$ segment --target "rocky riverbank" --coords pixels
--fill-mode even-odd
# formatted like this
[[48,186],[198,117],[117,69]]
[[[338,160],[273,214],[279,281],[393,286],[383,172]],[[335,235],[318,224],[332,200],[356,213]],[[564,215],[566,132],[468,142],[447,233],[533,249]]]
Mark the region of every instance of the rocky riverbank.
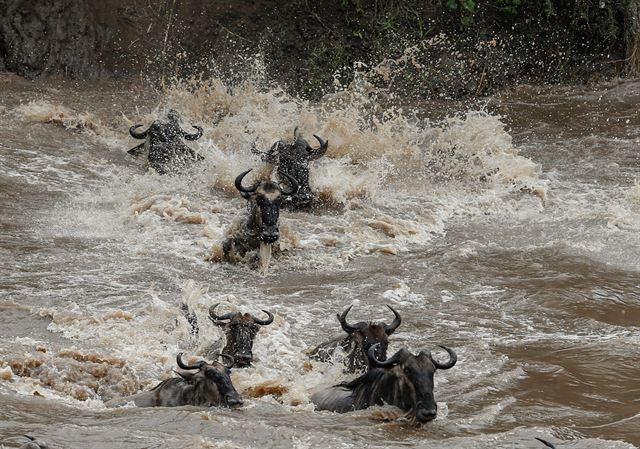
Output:
[[231,81],[243,78],[256,67],[256,54],[267,82],[276,82],[301,96],[316,97],[352,82],[356,70],[366,70],[368,82],[413,96],[428,98],[460,98],[484,95],[517,83],[588,82],[629,73],[636,47],[633,35],[633,1],[583,0],[576,2],[496,0],[481,6],[473,0],[405,0],[341,0],[315,1],[233,0],[222,2],[207,2],[199,0],[100,0],[40,0],[34,1],[0,0],[0,64],[0,68],[29,78],[57,74],[74,78],[141,77],[164,84],[173,78],[215,74]]

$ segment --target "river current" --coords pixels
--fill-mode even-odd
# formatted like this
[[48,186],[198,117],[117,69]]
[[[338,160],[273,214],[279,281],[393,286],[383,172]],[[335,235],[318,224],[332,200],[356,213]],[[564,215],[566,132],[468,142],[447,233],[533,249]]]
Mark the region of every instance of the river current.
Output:
[[[56,448],[446,448],[541,448],[536,436],[568,449],[640,447],[640,115],[640,82],[617,82],[590,87],[520,87],[475,105],[401,100],[361,82],[312,104],[252,81],[230,88],[218,79],[179,84],[159,92],[135,81],[77,82],[53,79],[32,82],[0,73],[0,442],[8,448],[20,446],[24,433],[40,437]],[[403,346],[416,353],[425,348],[446,359],[438,344],[449,346],[459,354],[456,367],[435,373],[438,419],[417,428],[390,406],[343,414],[315,411],[309,399],[311,389],[349,379],[339,364],[309,362],[303,350],[342,333],[334,314],[353,304],[349,320],[393,320],[386,303],[401,312],[403,323],[390,339],[390,355]],[[281,253],[274,254],[265,276],[250,267],[209,261],[219,250],[225,228],[246,205],[233,186],[235,176],[248,168],[264,168],[250,147],[266,149],[277,139],[290,139],[295,127],[312,142],[312,133],[329,140],[327,156],[312,163],[311,183],[325,203],[317,212],[281,212]],[[176,353],[201,356],[210,344],[225,337],[206,318],[208,306],[220,302],[220,312],[271,310],[276,320],[256,335],[253,367],[233,370],[232,381],[245,400],[243,408],[105,408],[106,400],[148,389],[174,373]],[[133,123],[149,124],[171,107],[180,110],[186,131],[191,123],[204,126],[204,138],[189,144],[206,158],[195,169],[179,176],[158,176],[125,152],[137,143],[126,132]],[[186,301],[199,317],[201,332],[196,340],[178,307]]]

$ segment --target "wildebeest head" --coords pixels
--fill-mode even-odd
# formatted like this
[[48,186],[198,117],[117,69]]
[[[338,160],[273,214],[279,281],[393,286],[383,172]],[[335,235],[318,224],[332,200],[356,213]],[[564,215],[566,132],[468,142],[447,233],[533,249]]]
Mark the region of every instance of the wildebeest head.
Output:
[[[368,351],[372,346],[377,344],[376,349],[376,356],[381,360],[385,360],[388,344],[388,338],[398,327],[401,323],[401,317],[399,313],[389,305],[387,305],[394,315],[394,320],[390,325],[383,322],[367,322],[363,321],[353,324],[347,322],[346,317],[353,306],[350,306],[340,314],[336,315],[344,331],[348,334],[351,341],[355,346],[356,353],[354,357],[361,361],[364,361],[365,365],[370,366],[368,355]],[[355,365],[360,365],[356,359],[352,363]],[[360,366],[355,366],[355,368],[360,368]]]
[[439,346],[449,354],[449,359],[446,363],[442,363],[433,358],[429,351],[422,351],[417,355],[413,355],[407,349],[402,348],[386,361],[379,360],[376,356],[377,343],[368,350],[368,357],[372,368],[382,368],[386,370],[392,370],[396,378],[394,383],[381,386],[395,391],[386,392],[386,396],[396,398],[392,404],[397,406],[404,410],[413,410],[416,420],[422,423],[433,420],[437,415],[437,405],[433,395],[434,381],[434,376],[436,369],[446,370],[451,368],[457,363],[457,356],[454,351],[444,346]]
[[[299,160],[301,159],[307,161],[316,159],[325,154],[328,148],[328,141],[326,141],[317,135],[313,135],[318,142],[320,146],[314,149],[308,142],[306,139],[298,135],[297,128],[294,129],[294,142],[291,144],[288,152]],[[281,150],[281,164],[282,162],[282,156],[285,156],[285,159],[292,159],[286,156],[287,152]]]
[[287,179],[289,184],[288,188],[284,188],[277,184],[271,181],[257,181],[253,186],[248,188],[242,186],[242,179],[252,170],[250,169],[237,176],[235,180],[235,186],[242,194],[244,198],[252,202],[252,205],[255,209],[255,223],[259,231],[258,236],[260,241],[268,244],[275,243],[279,238],[278,219],[282,197],[294,194],[298,189],[298,184],[296,180],[285,173],[283,175]]
[[274,319],[273,314],[266,310],[262,310],[269,316],[266,320],[259,319],[248,313],[233,312],[220,316],[214,312],[219,303],[210,307],[209,312],[209,317],[214,324],[224,327],[226,338],[226,344],[223,350],[224,353],[232,355],[235,361],[234,365],[237,367],[246,367],[251,365],[253,358],[252,350],[254,339],[261,325],[268,325],[272,323]]
[[234,363],[234,358],[227,354],[218,354],[222,359],[226,360],[226,363],[199,361],[189,366],[182,361],[182,352],[177,357],[177,363],[180,368],[184,370],[199,370],[194,373],[178,373],[185,381],[194,384],[196,392],[201,389],[204,395],[218,395],[220,400],[220,404],[230,407],[236,407],[243,404],[241,397],[233,385],[230,378],[230,369]]

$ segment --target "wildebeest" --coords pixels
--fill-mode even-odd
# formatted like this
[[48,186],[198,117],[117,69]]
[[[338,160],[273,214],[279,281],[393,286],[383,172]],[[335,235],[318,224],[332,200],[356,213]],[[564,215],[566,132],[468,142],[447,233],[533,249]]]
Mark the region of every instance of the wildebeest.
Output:
[[226,359],[227,363],[199,361],[192,365],[185,364],[182,360],[182,352],[177,357],[177,365],[184,370],[199,370],[194,373],[176,372],[181,377],[166,379],[149,391],[142,392],[128,397],[115,399],[107,402],[106,406],[113,407],[133,403],[139,407],[170,407],[187,405],[208,407],[215,406],[237,407],[244,403],[232,383],[230,377],[230,369],[234,363],[233,357],[226,354],[218,354],[221,358]]
[[345,360],[345,371],[352,373],[369,368],[368,349],[378,342],[376,357],[381,360],[385,360],[388,344],[388,338],[400,325],[402,321],[399,313],[392,306],[387,305],[394,315],[394,320],[390,325],[383,322],[367,322],[363,321],[353,324],[347,322],[346,317],[353,306],[350,306],[340,314],[336,315],[343,330],[347,333],[347,337],[337,337],[327,342],[321,344],[307,352],[310,358],[321,361],[329,361],[334,351],[339,347],[348,354]]
[[450,369],[457,363],[457,357],[454,351],[446,347],[439,346],[449,354],[449,360],[445,363],[441,363],[434,359],[428,351],[422,351],[417,355],[412,354],[404,347],[386,361],[381,361],[376,358],[376,344],[368,350],[368,357],[372,368],[354,380],[336,385],[312,394],[311,399],[317,410],[326,410],[340,413],[367,408],[371,406],[393,405],[408,413],[420,423],[435,420],[437,413],[437,405],[433,394],[435,369]]
[[[209,309],[209,319],[216,325],[222,327],[225,333],[226,342],[222,352],[231,355],[234,360],[234,367],[240,368],[250,366],[253,360],[253,354],[252,350],[255,337],[261,326],[265,326],[271,324],[274,319],[274,315],[266,309],[262,311],[267,314],[267,319],[263,320],[259,319],[248,313],[230,312],[220,316],[216,314],[219,303],[212,305]],[[196,315],[187,305],[183,303],[181,308],[185,316],[191,327],[191,334],[197,337],[199,333],[199,327]],[[212,345],[205,355],[207,357],[215,352],[216,345]]]
[[24,435],[24,436],[31,441],[29,441],[23,444],[18,448],[21,449],[48,449],[49,447],[47,443],[41,440],[38,440],[34,437],[28,435]]
[[541,442],[547,447],[553,449],[555,449],[555,445],[543,439],[536,437],[535,438],[535,439]]
[[297,127],[294,131],[294,142],[290,143],[284,140],[279,140],[273,144],[268,151],[262,152],[253,147],[252,152],[260,155],[264,161],[273,164],[277,167],[277,174],[281,180],[286,174],[294,177],[297,181],[299,185],[298,191],[287,199],[283,205],[294,209],[299,209],[308,208],[312,203],[314,196],[309,183],[310,172],[309,163],[321,157],[326,153],[328,146],[328,142],[316,135],[314,135],[320,145],[318,148],[314,148],[303,138],[297,135]]
[[237,176],[235,180],[235,186],[248,201],[248,207],[246,211],[235,219],[226,231],[225,239],[222,246],[224,260],[231,262],[237,262],[243,259],[248,252],[265,248],[270,256],[271,245],[278,241],[279,237],[278,219],[280,206],[283,198],[293,194],[298,190],[298,183],[294,178],[285,173],[282,174],[289,184],[288,188],[284,188],[274,182],[267,180],[256,181],[251,187],[243,187],[242,182],[243,178],[252,170],[250,169]]
[[150,167],[160,174],[173,173],[178,173],[194,162],[202,160],[203,157],[184,144],[180,139],[194,141],[199,139],[203,134],[203,130],[200,126],[192,125],[197,131],[191,135],[182,130],[179,123],[179,113],[174,110],[170,110],[167,116],[167,121],[155,120],[146,131],[138,132],[136,129],[144,125],[135,125],[130,128],[129,133],[134,139],[145,139],[144,143],[137,146],[127,152],[132,155],[137,156],[148,150],[148,162]]
[[261,326],[269,325],[273,322],[274,318],[273,314],[266,310],[262,311],[267,314],[268,318],[264,320],[259,319],[248,313],[232,312],[219,316],[215,311],[219,304],[215,304],[209,308],[209,319],[216,325],[224,328],[226,339],[226,343],[222,353],[231,354],[235,361],[234,367],[245,367],[250,366],[253,360],[253,355],[252,351],[254,339]]

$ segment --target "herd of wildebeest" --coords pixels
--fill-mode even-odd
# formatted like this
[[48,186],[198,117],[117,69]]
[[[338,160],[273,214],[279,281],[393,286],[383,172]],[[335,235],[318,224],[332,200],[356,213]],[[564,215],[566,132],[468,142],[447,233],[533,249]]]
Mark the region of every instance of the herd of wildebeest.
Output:
[[[433,392],[435,371],[453,368],[457,361],[457,355],[451,348],[440,346],[448,355],[448,361],[441,362],[424,350],[416,354],[403,347],[389,358],[387,354],[389,338],[402,322],[400,313],[387,304],[394,317],[391,323],[365,321],[350,323],[347,319],[351,306],[337,315],[338,322],[345,334],[305,351],[310,359],[333,363],[335,351],[341,351],[345,356],[336,358],[344,365],[344,372],[354,376],[351,380],[310,392],[315,409],[342,413],[374,406],[393,405],[404,411],[412,423],[422,424],[437,418],[437,405]],[[309,184],[309,163],[325,154],[329,143],[316,135],[320,147],[314,148],[295,131],[293,141],[279,140],[267,151],[261,152],[253,146],[251,151],[274,166],[278,182],[269,179],[256,181],[250,188],[243,185],[243,179],[251,170],[244,171],[235,178],[235,187],[248,202],[247,210],[227,228],[222,246],[224,260],[231,262],[245,261],[248,254],[256,254],[262,245],[272,245],[279,240],[278,219],[281,206],[293,210],[307,210],[313,207],[315,196]],[[181,354],[177,354],[178,376],[165,380],[150,390],[108,401],[107,406],[167,407],[188,405],[206,407],[218,406],[234,408],[243,406],[243,400],[233,385],[230,375],[232,368],[241,369],[252,365],[254,340],[261,326],[267,326],[275,320],[273,314],[265,310],[266,319],[257,318],[251,314],[234,312],[218,315],[218,303],[209,308],[209,319],[224,330],[226,342],[222,352],[208,351],[203,357],[209,359],[186,364]],[[180,114],[170,109],[166,120],[157,120],[145,131],[137,131],[142,125],[131,126],[130,136],[146,140],[128,153],[137,157],[146,155],[149,168],[160,174],[176,174],[204,159],[180,140],[196,140],[203,135],[203,129],[197,125],[193,134],[185,133],[180,126]],[[190,325],[192,334],[197,337],[200,329],[196,314],[183,302],[182,311]],[[47,444],[28,436],[29,440],[22,449],[45,449]],[[552,443],[538,439],[548,447],[553,448]]]

